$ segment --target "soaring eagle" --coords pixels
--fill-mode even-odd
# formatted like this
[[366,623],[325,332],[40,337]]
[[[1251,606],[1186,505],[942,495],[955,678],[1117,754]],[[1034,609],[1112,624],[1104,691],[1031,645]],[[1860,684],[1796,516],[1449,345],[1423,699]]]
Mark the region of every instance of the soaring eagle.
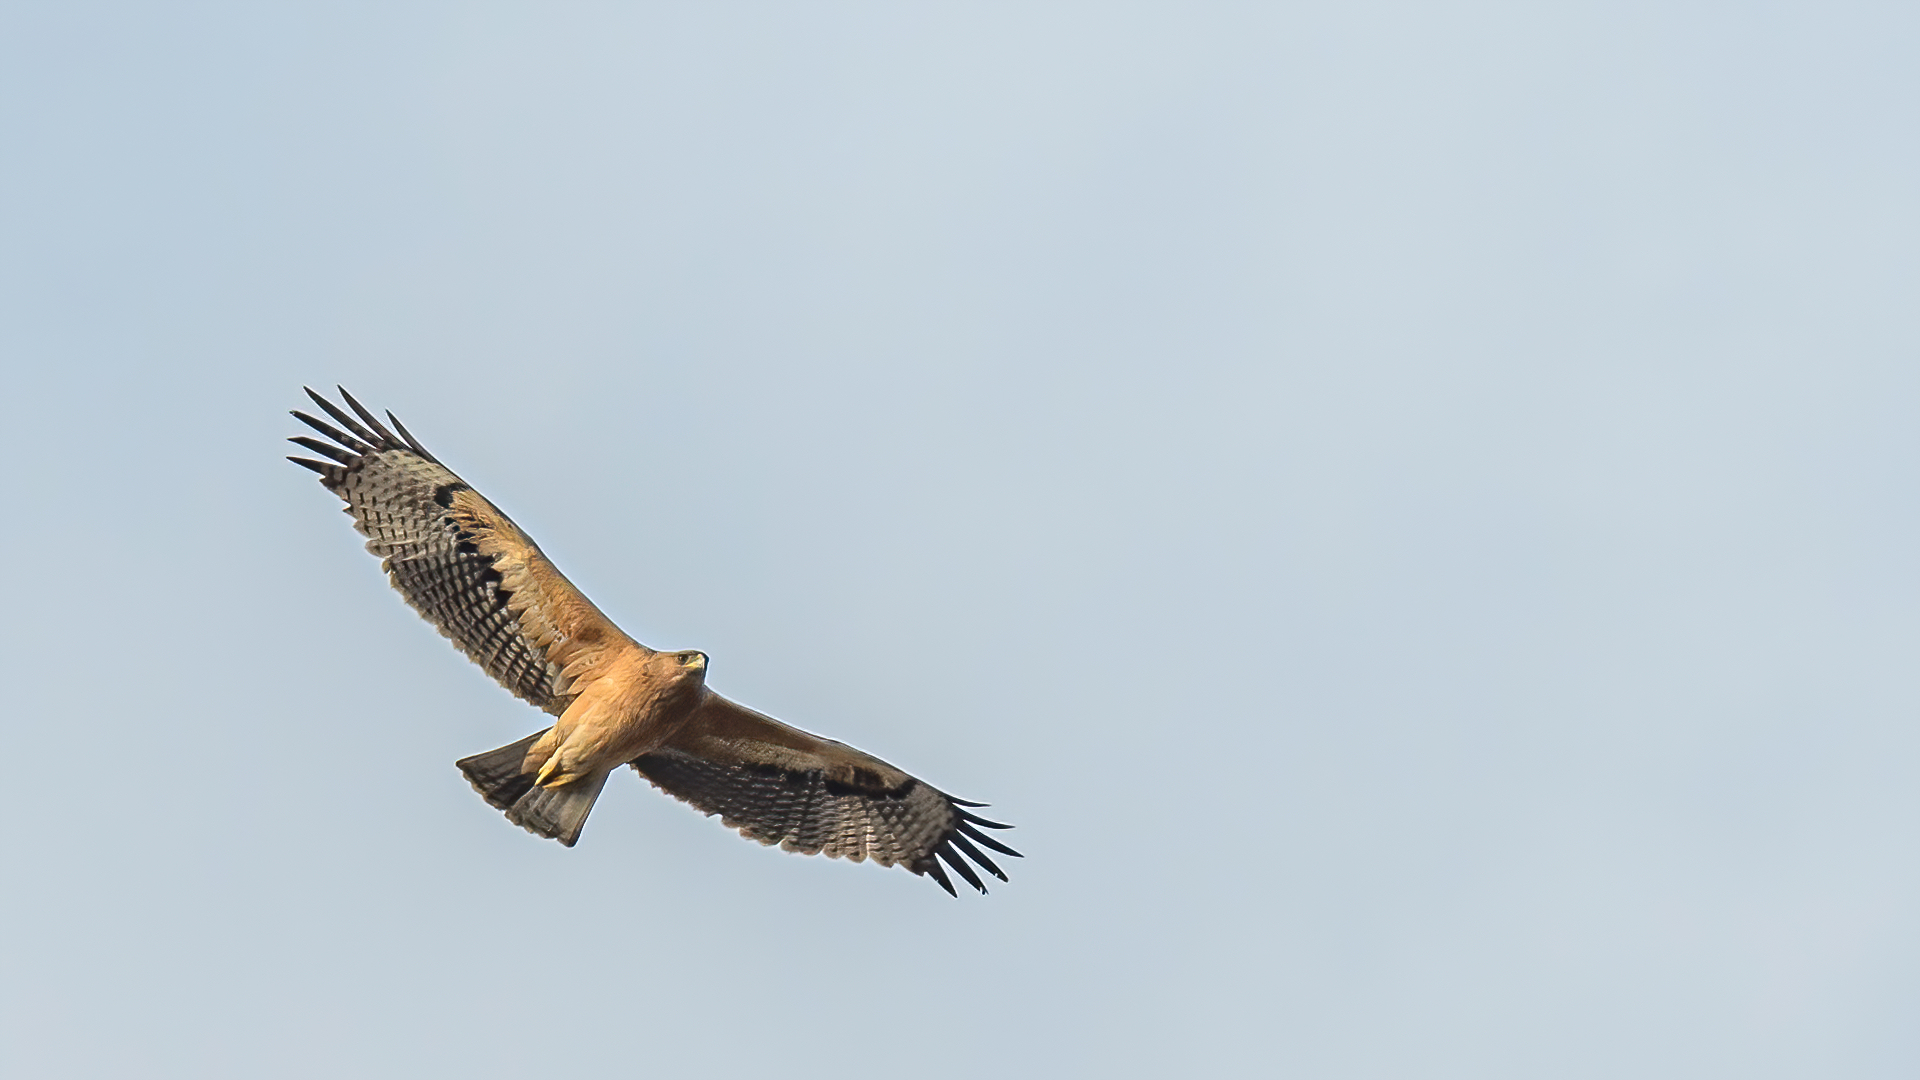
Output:
[[572,847],[612,770],[629,764],[655,786],[754,840],[793,851],[903,866],[957,895],[942,863],[983,894],[987,890],[973,863],[1005,882],[1006,876],[981,848],[1016,857],[1016,852],[981,830],[1008,828],[968,812],[983,805],[954,798],[877,758],[841,743],[804,732],[720,696],[705,686],[707,657],[699,651],[658,652],[631,639],[560,573],[518,525],[430,454],[389,411],[390,429],[341,388],[349,413],[308,388],[305,392],[339,427],[298,410],[291,414],[331,441],[298,435],[290,440],[327,459],[292,457],[341,500],[394,586],[412,607],[507,690],[555,718],[553,725],[514,743],[456,762],[476,792],[525,830]]

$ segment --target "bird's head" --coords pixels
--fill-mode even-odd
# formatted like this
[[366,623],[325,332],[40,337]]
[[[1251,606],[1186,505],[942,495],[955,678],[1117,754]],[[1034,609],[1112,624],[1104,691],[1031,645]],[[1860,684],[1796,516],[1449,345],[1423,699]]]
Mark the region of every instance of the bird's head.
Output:
[[699,651],[687,650],[683,651],[654,653],[647,663],[648,673],[647,678],[663,701],[696,701],[704,691],[707,657]]
[[689,680],[699,683],[704,681],[707,668],[708,657],[702,652],[695,650],[687,650],[670,654],[677,678]]

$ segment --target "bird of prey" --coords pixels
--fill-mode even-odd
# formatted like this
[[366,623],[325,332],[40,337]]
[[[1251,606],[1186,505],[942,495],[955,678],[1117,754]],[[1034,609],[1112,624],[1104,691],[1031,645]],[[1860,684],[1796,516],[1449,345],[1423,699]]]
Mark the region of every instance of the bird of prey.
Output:
[[628,764],[658,788],[755,840],[792,851],[902,866],[957,895],[942,863],[983,894],[987,890],[975,866],[1008,880],[982,848],[1014,857],[1019,853],[981,830],[1007,828],[968,811],[983,805],[953,798],[886,762],[844,744],[799,730],[720,696],[705,685],[708,658],[700,651],[655,651],[630,638],[564,577],[510,518],[439,462],[389,411],[390,428],[341,388],[349,412],[308,388],[306,393],[338,426],[298,410],[291,414],[324,436],[290,439],[326,460],[291,456],[347,504],[345,509],[405,601],[507,690],[554,718],[551,726],[508,745],[456,762],[481,797],[527,831],[573,846],[610,773]]

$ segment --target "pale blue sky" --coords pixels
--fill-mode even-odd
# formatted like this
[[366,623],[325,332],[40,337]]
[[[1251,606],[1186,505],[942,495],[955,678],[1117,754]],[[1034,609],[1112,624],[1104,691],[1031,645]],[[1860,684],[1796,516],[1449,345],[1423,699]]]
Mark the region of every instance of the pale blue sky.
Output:
[[[1920,15],[1909,4],[14,4],[0,11],[0,355],[6,356],[7,656],[18,775],[0,904],[0,1073],[39,1077],[786,1076],[1278,1075],[1321,1078],[1910,1077],[1920,1073],[1920,678],[1920,142]],[[340,384],[400,417],[641,641],[709,652],[712,685],[743,702],[879,754],[1019,825],[1012,883],[956,901],[908,874],[763,850],[630,778],[615,783],[571,852],[515,830],[471,793],[451,763],[541,726],[406,609],[312,477],[282,461],[301,384]]]

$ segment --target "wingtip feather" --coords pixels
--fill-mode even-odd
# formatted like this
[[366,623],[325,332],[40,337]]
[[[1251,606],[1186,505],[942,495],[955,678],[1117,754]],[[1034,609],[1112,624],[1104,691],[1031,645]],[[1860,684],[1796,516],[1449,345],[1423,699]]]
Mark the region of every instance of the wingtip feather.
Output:
[[973,887],[983,895],[987,893],[987,888],[978,874],[966,860],[958,855],[948,843],[944,842],[934,849],[935,855],[957,872]]
[[367,444],[370,451],[381,443],[381,439],[345,410],[310,388],[306,388],[307,395],[331,417]]
[[957,897],[957,892],[938,859],[929,852],[907,868],[914,873],[929,877],[951,896]]
[[350,451],[308,436],[288,437],[289,441],[333,460],[343,466],[352,465],[359,457]]
[[439,464],[438,459],[426,450],[421,442],[410,433],[402,422],[389,410],[386,414],[388,419],[411,450],[425,460],[432,463]]
[[956,833],[949,837],[949,842],[957,849],[1003,882],[1009,882],[1009,878],[990,858],[969,842],[967,838]]
[[1007,824],[990,821],[962,810],[955,810],[959,817],[964,820],[978,826],[994,829],[1010,829],[1014,827]]
[[397,448],[402,442],[388,430],[374,414],[360,403],[342,386],[336,386],[343,398],[352,409],[369,428],[381,437],[383,449]]
[[962,820],[956,826],[957,832],[1000,853],[1017,858],[1023,857],[1021,853],[991,836],[981,832],[970,823]]
[[323,435],[360,454],[372,453],[373,448],[365,442],[303,411],[293,410],[292,415]]
[[339,466],[317,460],[289,455],[285,459],[320,474],[325,479],[331,479],[330,473],[334,470],[338,470]]

